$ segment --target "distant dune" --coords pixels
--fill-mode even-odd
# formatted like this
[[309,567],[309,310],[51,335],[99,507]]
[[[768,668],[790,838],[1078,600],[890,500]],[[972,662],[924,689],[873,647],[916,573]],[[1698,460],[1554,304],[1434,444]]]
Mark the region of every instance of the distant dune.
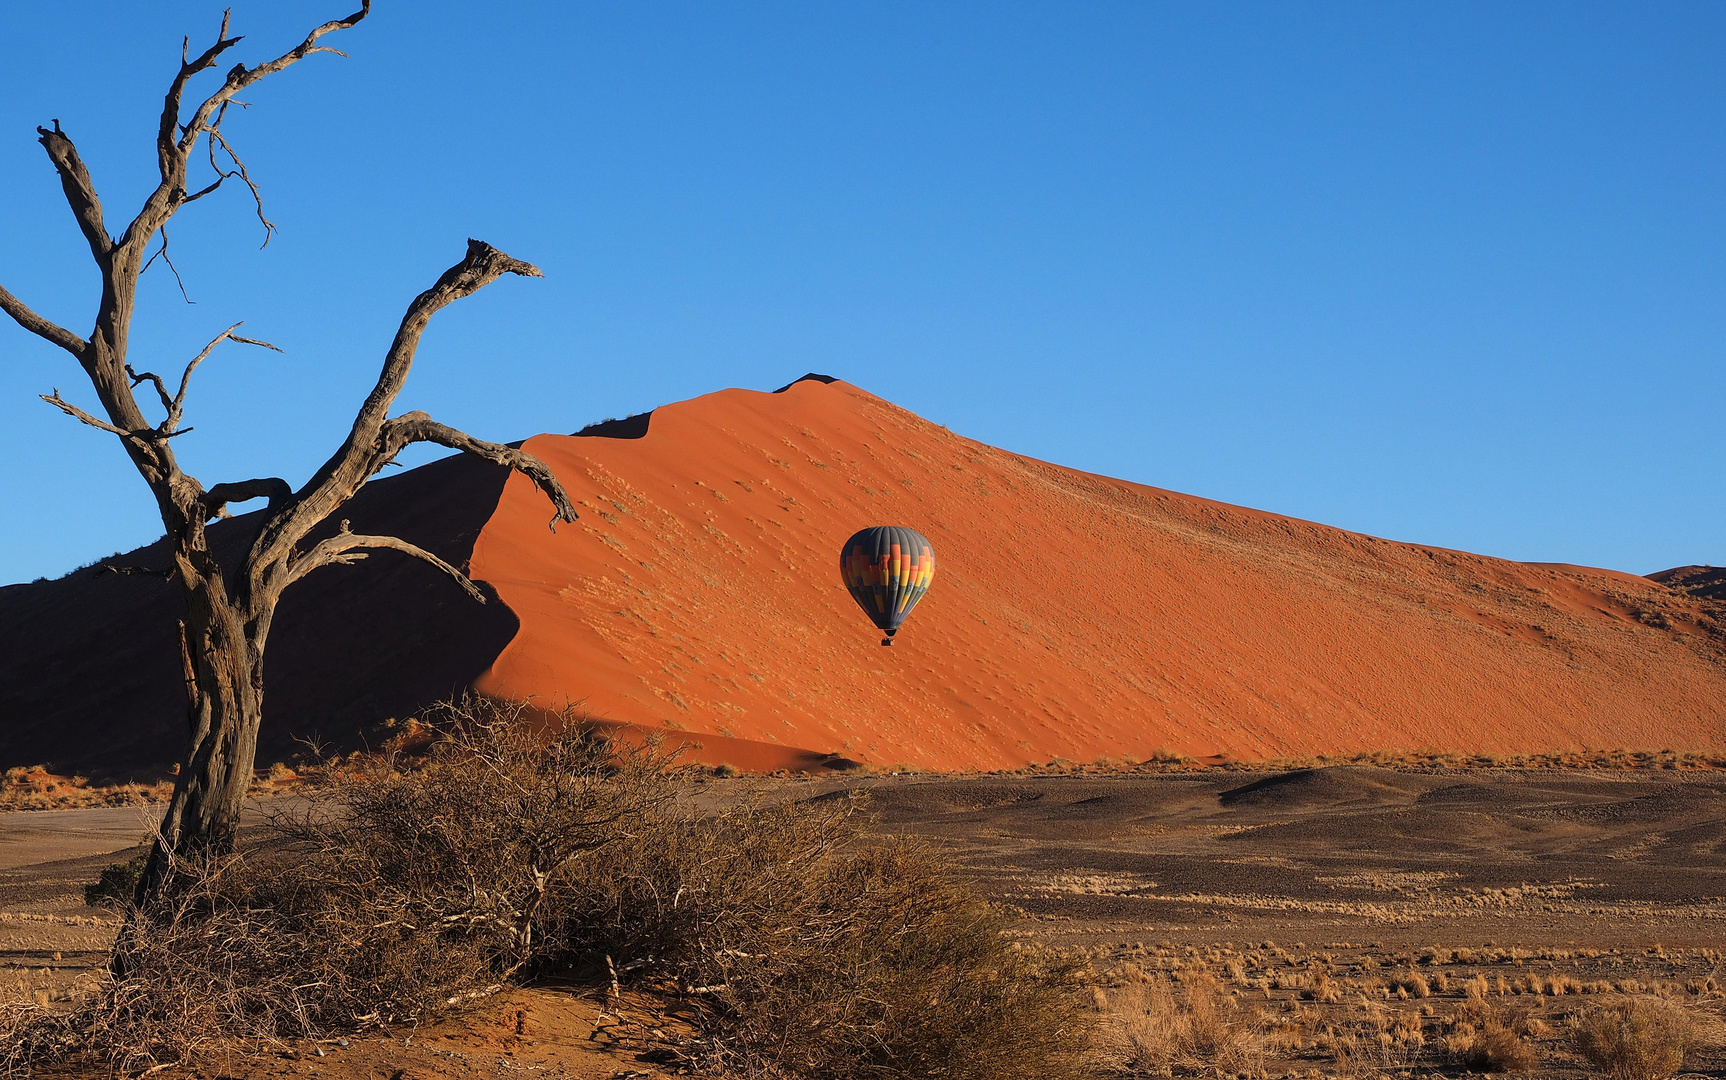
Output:
[[[289,595],[270,659],[266,753],[286,752],[290,733],[352,745],[376,722],[463,685],[545,706],[578,705],[600,720],[671,732],[706,760],[748,767],[808,766],[845,759],[884,767],[979,768],[1172,752],[1252,758],[1384,748],[1520,752],[1583,747],[1726,749],[1726,611],[1707,571],[1687,567],[1668,585],[1611,570],[1519,563],[1389,541],[1045,464],[965,439],[846,383],[806,378],[775,394],[730,389],[567,436],[537,435],[525,447],[549,462],[577,500],[583,520],[549,531],[550,506],[525,480],[474,462],[442,461],[372,485],[348,514],[366,532],[392,527],[470,569],[502,603],[477,606],[430,570],[391,555],[317,574]],[[0,589],[0,761],[120,772],[173,758],[180,739],[171,589],[158,579],[84,571],[61,581]],[[837,575],[839,545],[860,526],[905,524],[929,536],[938,556],[934,586],[890,649],[854,605]],[[252,518],[222,524],[237,544]],[[114,561],[149,565],[151,548]]]

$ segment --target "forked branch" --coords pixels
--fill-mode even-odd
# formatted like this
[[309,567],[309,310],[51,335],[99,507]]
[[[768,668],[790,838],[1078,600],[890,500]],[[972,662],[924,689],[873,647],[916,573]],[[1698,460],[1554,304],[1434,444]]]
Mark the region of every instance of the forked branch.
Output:
[[[262,246],[267,246],[277,226],[266,217],[261,191],[256,183],[251,177],[245,164],[220,130],[220,115],[209,130],[210,165],[219,174],[216,183],[196,196],[200,197],[227,179],[237,176],[246,186],[254,201],[256,215],[265,229],[265,238]],[[225,171],[216,164],[215,149],[218,144],[235,167]]]
[[[162,259],[174,277],[183,299],[188,305],[196,303],[191,301],[183,279],[168,252],[169,240],[166,222],[158,230],[161,240],[161,247],[147,259],[140,270],[140,275],[148,270],[158,257]],[[219,179],[209,190],[221,184]]]
[[179,116],[183,94],[188,81],[196,74],[214,67],[216,60],[221,54],[241,41],[240,37],[228,38],[231,13],[225,10],[216,42],[194,60],[189,59],[189,37],[183,40],[182,65],[166,93],[158,133],[158,150],[159,166],[163,182],[172,183],[174,163],[178,149]]
[[[248,69],[242,62],[229,69],[220,87],[194,108],[189,119],[181,120],[187,87],[193,76],[216,67],[220,57],[243,39],[239,36],[229,36],[230,16],[226,11],[215,42],[194,58],[189,51],[189,39],[183,42],[182,63],[165,94],[156,138],[160,184],[128,227],[121,243],[146,242],[182,205],[216,191],[229,177],[237,176],[250,188],[266,230],[266,244],[273,226],[264,215],[259,192],[239,157],[219,131],[228,106],[243,89],[315,52],[340,52],[316,43],[324,35],[356,25],[369,14],[370,0],[362,0],[361,9],[345,18],[329,21],[313,29],[300,44],[278,57]],[[200,137],[210,136],[210,162],[217,175],[213,182],[193,193],[186,186],[189,161]],[[219,142],[234,164],[234,169],[224,169],[215,164],[215,144]]]
[[[252,554],[261,566],[284,556],[294,543],[327,517],[387,463],[404,442],[391,449],[383,431],[389,409],[408,377],[424,330],[434,313],[507,274],[542,277],[537,267],[514,258],[481,241],[470,238],[464,259],[444,272],[432,287],[419,294],[409,305],[389,349],[376,384],[361,407],[344,444],[302,488],[291,505],[263,528]],[[540,471],[534,478],[544,490],[556,490],[559,518],[571,521],[574,510],[549,470],[530,455],[521,455],[522,464]],[[499,462],[517,467],[509,449],[481,443],[446,427],[441,430],[486,450],[472,450]]]
[[167,414],[166,418],[157,429],[163,435],[170,436],[176,433],[180,421],[191,375],[222,341],[229,340],[281,352],[281,349],[267,342],[238,335],[234,332],[245,323],[239,322],[226,329],[203,348],[188,364],[183,373],[176,393],[171,398],[161,377],[151,372],[137,372],[129,365],[125,368],[133,389],[145,382],[152,383]]
[[354,433],[363,436],[350,442],[370,442],[406,380],[423,333],[432,316],[444,307],[475,292],[506,274],[542,278],[542,272],[534,265],[515,259],[486,243],[470,238],[464,259],[444,272],[431,288],[423,292],[410,303],[391,345],[377,383],[356,417]]
[[[181,98],[187,81],[191,76],[215,66],[217,56],[242,39],[227,37],[228,18],[225,14],[218,40],[195,61],[184,62],[165,100],[159,135],[159,150],[163,157],[163,181],[171,181],[175,172],[175,159],[181,169],[200,135],[212,129],[218,115],[239,91],[315,52],[339,52],[315,43],[326,34],[356,25],[369,14],[370,0],[362,0],[362,9],[343,19],[329,21],[312,30],[300,44],[281,56],[250,69],[240,64],[229,70],[221,88],[200,104],[186,123],[178,123]],[[173,137],[177,125],[179,134]]]
[[293,562],[284,586],[290,585],[315,570],[324,566],[348,564],[362,560],[373,550],[383,549],[399,551],[430,564],[454,579],[471,597],[481,603],[485,603],[485,596],[465,574],[432,553],[397,537],[355,534],[350,531],[350,522],[343,520],[336,535],[320,542]]

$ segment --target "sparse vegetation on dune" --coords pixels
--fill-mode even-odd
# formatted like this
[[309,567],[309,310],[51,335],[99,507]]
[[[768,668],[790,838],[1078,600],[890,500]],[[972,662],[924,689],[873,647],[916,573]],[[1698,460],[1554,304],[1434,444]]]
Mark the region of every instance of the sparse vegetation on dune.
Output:
[[92,806],[124,806],[166,801],[171,791],[171,783],[145,783],[97,784],[84,777],[55,774],[48,765],[11,767],[0,773],[0,811],[63,809]]
[[336,779],[308,811],[277,821],[227,859],[207,866],[176,865],[171,888],[132,915],[117,956],[122,971],[66,1011],[25,1004],[0,1016],[0,1059],[14,1069],[75,1055],[116,1067],[237,1054],[272,1040],[417,1024],[533,976],[586,977],[608,995],[633,986],[682,1018],[694,1034],[659,1039],[667,1059],[758,1074],[833,1077],[1057,1077],[1077,1070],[1088,1024],[1065,966],[1003,934],[1003,922],[920,842],[871,834],[854,798],[697,808],[684,774],[656,749],[598,741],[572,720],[551,731],[533,731],[518,708],[473,701],[442,716],[443,736],[410,772],[387,767]]
[[1208,769],[1247,772],[1278,772],[1339,766],[1367,766],[1396,770],[1429,772],[1470,769],[1583,770],[1665,769],[1670,770],[1726,769],[1726,753],[1670,750],[1594,749],[1523,753],[1482,753],[1431,750],[1380,750],[1276,758],[1236,759],[1228,756],[1199,758],[1159,748],[1144,761],[1130,756],[1105,756],[1086,766],[1060,759],[1014,771],[1021,773],[1152,773],[1196,771]]

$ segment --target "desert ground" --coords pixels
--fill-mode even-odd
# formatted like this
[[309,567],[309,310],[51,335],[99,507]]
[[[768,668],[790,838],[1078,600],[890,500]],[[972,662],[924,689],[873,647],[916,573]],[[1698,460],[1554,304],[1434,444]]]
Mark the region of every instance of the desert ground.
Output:
[[[1726,981],[1726,774],[1714,770],[1400,769],[1342,766],[1279,772],[1209,769],[1153,774],[1028,771],[982,775],[889,775],[811,780],[711,779],[712,798],[831,798],[865,787],[882,829],[925,835],[1015,918],[1012,934],[1079,959],[1103,1023],[1099,1067],[1107,1072],[1284,1077],[1462,1075],[1476,1070],[1449,1049],[1488,1021],[1514,1025],[1531,1051],[1534,1076],[1589,1076],[1566,1038],[1566,1021],[1580,1010],[1634,996],[1660,996],[1687,1009],[1705,1035],[1683,1074],[1726,1077],[1720,1028]],[[674,1007],[628,992],[610,1001],[597,984],[509,991],[476,1003],[464,1016],[424,1030],[379,1032],[340,1043],[275,1046],[258,1056],[163,1070],[159,1075],[377,1077],[492,1076],[521,1071],[574,1078],[670,1075],[663,1048],[678,1026]],[[96,972],[113,931],[112,915],[83,905],[81,888],[133,847],[148,824],[148,810],[134,807],[0,814],[0,983],[11,996],[59,997]],[[1164,985],[1178,1004],[1206,997],[1230,1035],[1208,1060],[1176,1058],[1131,1067],[1134,1024]]]

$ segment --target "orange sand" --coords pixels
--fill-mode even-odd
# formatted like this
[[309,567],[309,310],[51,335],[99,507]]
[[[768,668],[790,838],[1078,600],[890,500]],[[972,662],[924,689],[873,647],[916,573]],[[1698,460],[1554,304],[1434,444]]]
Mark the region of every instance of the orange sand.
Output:
[[[883,767],[982,768],[1170,751],[1244,758],[1381,749],[1532,751],[1589,746],[1716,750],[1726,747],[1726,643],[1701,603],[1643,578],[1604,570],[1513,562],[1393,542],[1049,465],[962,438],[848,384],[801,381],[779,395],[732,389],[657,409],[641,439],[539,435],[525,446],[549,462],[581,506],[582,521],[550,533],[545,498],[515,475],[475,545],[470,565],[520,618],[521,629],[476,684],[480,690],[552,707],[576,703],[599,719],[686,734],[704,760],[757,768],[804,764],[829,753]],[[933,588],[889,649],[846,593],[836,568],[840,544],[861,526],[904,524],[930,537],[939,562]]]

